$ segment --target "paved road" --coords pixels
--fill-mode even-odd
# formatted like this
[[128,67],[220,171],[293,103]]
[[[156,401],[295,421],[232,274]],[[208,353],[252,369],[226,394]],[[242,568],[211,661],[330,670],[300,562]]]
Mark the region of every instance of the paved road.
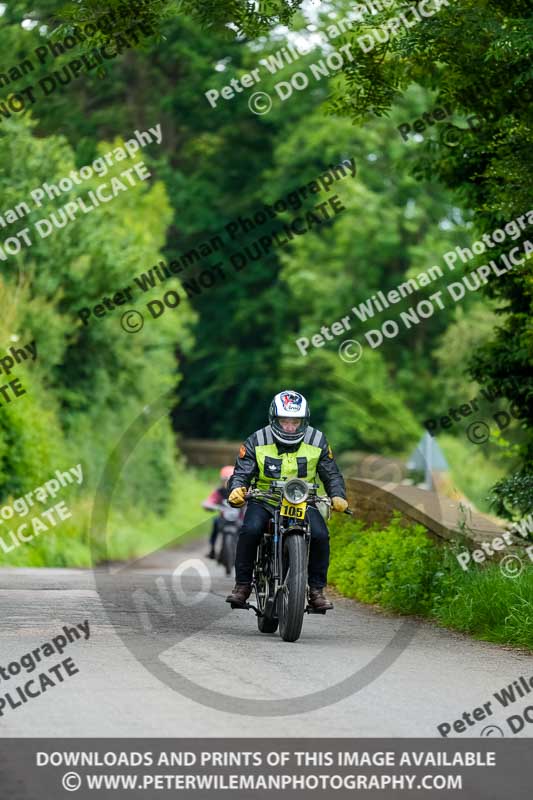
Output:
[[[91,638],[70,643],[61,657],[72,657],[80,672],[16,709],[5,709],[0,722],[2,736],[230,736],[250,735],[398,737],[438,735],[436,727],[492,700],[493,715],[469,728],[461,736],[477,736],[491,722],[510,734],[505,718],[528,705],[527,696],[505,711],[492,695],[520,676],[533,676],[533,659],[527,655],[472,640],[422,622],[410,622],[337,597],[335,611],[325,616],[306,616],[302,637],[296,644],[284,643],[278,635],[260,635],[252,612],[231,611],[223,600],[231,584],[218,566],[203,559],[204,548],[192,543],[178,551],[163,551],[128,568],[93,571],[20,569],[1,571],[2,642],[0,664],[4,666],[59,634],[63,626],[89,621]],[[188,570],[179,578],[172,574],[179,565],[190,561],[206,575]],[[533,725],[527,724],[520,735],[532,736]],[[46,659],[46,668],[59,660],[57,656]],[[10,682],[0,681],[2,694]]]

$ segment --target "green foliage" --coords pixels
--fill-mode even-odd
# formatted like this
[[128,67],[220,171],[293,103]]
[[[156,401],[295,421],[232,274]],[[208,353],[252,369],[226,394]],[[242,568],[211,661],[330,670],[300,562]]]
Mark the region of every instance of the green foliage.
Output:
[[492,488],[490,495],[492,504],[498,514],[513,520],[520,519],[533,511],[533,476],[531,473],[521,472],[499,480]]
[[[105,541],[100,537],[95,537],[90,541],[90,533],[94,499],[88,497],[84,489],[74,495],[74,487],[65,488],[57,497],[57,501],[64,500],[72,516],[46,531],[6,553],[0,547],[0,565],[14,567],[66,567],[89,568],[103,561],[122,561],[142,557],[167,546],[172,547],[194,538],[207,537],[210,522],[200,504],[214,487],[209,472],[179,469],[174,471],[169,488],[171,500],[162,516],[150,503],[137,501],[128,505],[122,499],[122,493],[112,502]],[[0,526],[0,533],[9,548],[13,546],[8,532],[49,506],[39,504],[23,519],[16,517]],[[11,502],[14,497],[4,497],[1,505]],[[31,524],[25,534],[31,532]]]
[[[533,32],[533,12],[530,2],[518,0],[511,3],[489,0],[480,5],[475,0],[443,6],[434,17],[426,19],[366,53],[358,52],[355,61],[343,67],[343,79],[339,80],[332,107],[340,109],[357,124],[387,113],[400,94],[414,84],[438,91],[439,100],[462,115],[476,114],[482,123],[476,134],[465,138],[461,147],[451,149],[428,140],[418,161],[416,173],[420,178],[436,177],[455,193],[465,207],[472,209],[477,234],[488,233],[527,212],[530,206],[530,187],[524,177],[531,173],[532,157],[530,143],[533,133],[530,113],[532,79],[530,49],[527,44]],[[521,447],[522,466],[530,471],[533,465],[533,379],[531,369],[533,350],[532,318],[533,290],[531,260],[503,277],[490,281],[485,290],[488,296],[505,303],[505,314],[490,342],[478,347],[470,363],[471,378],[484,385],[503,388],[505,396],[523,411],[528,433]],[[398,13],[394,6],[374,19],[355,24],[348,38],[357,49],[357,37]],[[495,258],[502,249],[491,250],[491,258]]]
[[332,554],[328,580],[345,595],[357,598],[364,602],[380,604],[387,608],[406,613],[426,613],[430,606],[432,581],[438,565],[438,549],[428,538],[422,526],[402,527],[398,514],[386,529],[380,530],[376,527],[368,531],[363,530],[361,523],[353,525],[345,524],[347,532],[339,537],[335,534],[332,539]]
[[[89,74],[38,109],[42,131],[56,130],[60,119],[80,165],[97,154],[91,142],[103,131],[129,130],[161,119],[165,136],[156,161],[157,177],[163,182],[172,210],[166,257],[174,258],[217,232],[238,215],[252,217],[255,211],[320,175],[328,166],[348,157],[356,159],[358,176],[337,182],[332,188],[347,209],[339,216],[236,272],[228,263],[229,255],[301,214],[301,210],[287,210],[271,225],[256,229],[186,273],[191,279],[216,260],[222,260],[227,279],[190,300],[198,315],[192,329],[196,347],[183,335],[177,337],[182,381],[175,423],[179,429],[200,436],[240,438],[264,423],[267,402],[282,383],[298,383],[309,395],[316,425],[325,428],[335,448],[384,448],[385,452],[404,453],[421,433],[414,420],[425,419],[440,399],[441,389],[433,379],[436,367],[433,354],[452,317],[447,309],[383,345],[378,354],[368,349],[361,364],[348,366],[335,355],[341,339],[326,344],[327,359],[300,358],[293,341],[299,336],[309,336],[346,314],[352,319],[353,338],[361,339],[366,329],[376,327],[389,315],[385,312],[363,325],[350,310],[378,290],[387,291],[441,261],[444,251],[470,242],[461,214],[447,193],[430,178],[419,183],[410,174],[418,154],[403,141],[395,126],[422,113],[434,103],[434,90],[415,86],[388,118],[381,117],[363,129],[338,116],[324,116],[324,107],[336,84],[336,78],[319,80],[310,92],[296,92],[287,103],[275,102],[271,114],[260,118],[250,113],[246,93],[211,110],[202,93],[258,66],[260,59],[289,43],[283,28],[252,42],[238,36],[229,41],[220,22],[240,24],[239,13],[267,29],[275,20],[261,19],[252,3],[181,4],[178,18],[164,20],[165,37],[153,47],[149,59],[139,49],[109,63],[105,81],[94,81]],[[274,84],[295,72],[293,64],[270,76],[262,66],[261,88],[275,97]],[[118,359],[108,360],[89,378],[105,384]],[[319,45],[297,63],[301,70],[325,55]],[[79,263],[79,292],[94,264],[84,260]],[[73,97],[85,114],[66,113]],[[306,21],[298,12],[290,24],[298,31]],[[156,211],[148,218],[155,229],[164,218]],[[76,13],[90,13],[90,3],[76,4]],[[74,345],[72,357],[81,367],[83,356]],[[418,299],[441,287],[437,284],[420,291]],[[317,28],[324,31],[331,19],[318,19]],[[298,4],[279,3],[291,14]],[[61,306],[66,310],[73,299],[67,293]],[[69,402],[81,402],[78,391],[69,395]],[[124,269],[117,278],[122,281],[134,271]],[[329,385],[334,393],[326,398],[323,386]],[[315,367],[325,381],[313,380]],[[131,360],[135,349],[119,355]],[[37,31],[20,35],[38,39]],[[410,306],[409,298],[394,311]],[[125,385],[124,394],[129,397],[132,385]],[[104,333],[107,319],[98,326]]]
[[472,351],[489,339],[500,319],[495,311],[485,302],[477,302],[471,308],[466,310],[460,306],[456,308],[455,317],[440,338],[434,354],[438,367],[437,381],[443,389],[439,399],[440,406],[435,411],[442,410],[448,404],[456,406],[473,398],[479,393],[479,385],[469,380],[467,371]]
[[[187,329],[194,317],[183,299],[178,310],[157,319],[148,318],[142,332],[131,337],[120,328],[120,308],[84,326],[76,313],[132,283],[136,274],[157,262],[171,216],[166,192],[160,181],[140,183],[115,197],[112,202],[92,210],[90,219],[73,222],[42,240],[34,232],[32,245],[0,265],[0,298],[16,298],[0,325],[3,344],[37,342],[37,360],[22,363],[15,371],[27,393],[21,398],[0,406],[0,489],[2,500],[23,494],[50,478],[55,470],[81,462],[84,469],[84,492],[94,490],[109,453],[135,419],[179,382],[174,353],[178,338],[186,349],[191,339]],[[56,183],[76,166],[74,152],[62,136],[36,137],[31,120],[8,120],[3,128],[0,172],[7,187],[6,202],[12,207],[43,182]],[[144,508],[162,516],[172,504],[176,469],[175,443],[169,416],[147,433],[125,465],[124,478],[116,492],[116,500],[129,510],[129,519],[138,522]],[[88,561],[87,543],[84,539],[84,515],[66,526],[64,537],[59,530],[33,548],[20,548],[15,557],[38,563],[63,565]],[[66,202],[62,197],[32,211],[14,230],[30,225]],[[124,170],[124,163],[114,166],[105,178],[94,177],[83,186],[84,192]],[[100,142],[96,152],[102,155],[123,142],[118,138],[111,142]],[[155,289],[141,296],[140,306],[162,293]],[[165,289],[180,286],[174,278]]]
[[[271,111],[272,125],[261,125],[234,101],[235,114],[222,150],[218,150],[217,163],[229,164],[226,174],[217,177],[216,184],[227,198],[227,213],[219,220],[219,227],[238,214],[249,218],[266,203],[272,203],[323,173],[327,166],[349,157],[357,162],[357,178],[346,177],[332,186],[330,196],[336,194],[347,209],[324,226],[316,228],[256,261],[250,260],[238,275],[230,267],[228,280],[211,293],[192,300],[199,313],[198,330],[200,345],[184,365],[186,385],[195,408],[185,396],[179,419],[199,435],[238,437],[262,425],[268,399],[284,382],[306,388],[317,426],[333,425],[334,433],[327,431],[336,447],[378,446],[384,443],[388,451],[401,452],[416,436],[412,413],[425,419],[428,403],[437,393],[431,383],[432,359],[426,352],[445,329],[450,312],[446,311],[419,327],[385,343],[378,355],[369,351],[362,366],[357,365],[357,381],[352,380],[356,368],[345,365],[335,354],[342,339],[325,344],[331,358],[322,383],[316,380],[314,356],[321,352],[310,347],[308,358],[301,358],[294,343],[347,314],[352,320],[353,338],[361,339],[365,329],[376,327],[387,317],[386,311],[365,325],[355,318],[350,309],[378,291],[396,288],[412,271],[416,276],[436,262],[455,244],[466,243],[461,226],[451,224],[456,215],[446,193],[412,179],[405,146],[391,121],[381,121],[372,129],[356,132],[346,119],[326,118],[315,103],[327,99],[329,84],[324,80],[313,93],[303,93]],[[302,215],[302,209],[280,213],[278,222],[255,230],[236,241],[231,253]],[[342,383],[342,410],[333,397],[327,417],[324,384],[333,390]],[[250,69],[263,56],[283,43],[279,41],[260,51],[243,54]],[[246,193],[234,185],[223,186],[229,174],[243,173]],[[222,86],[238,70],[235,58],[219,74]],[[212,415],[206,420],[203,408],[226,407],[224,421]],[[263,89],[272,92],[274,83],[284,77],[284,71],[264,78]],[[327,192],[307,199],[304,210],[327,199]],[[413,114],[414,99],[394,122]],[[227,385],[240,387],[228,406]],[[247,169],[234,165],[233,152],[238,152]],[[257,374],[258,352],[266,368]],[[225,145],[237,136],[241,140],[230,150]],[[261,165],[254,161],[260,140]],[[249,169],[261,179],[250,184]],[[316,62],[318,55],[309,54],[303,61]],[[451,220],[447,228],[438,226],[441,219]],[[338,442],[334,437],[340,424],[343,428]]]
[[[521,648],[533,649],[533,568],[529,566],[517,577],[513,579],[504,577],[497,564],[492,564],[483,569],[457,573],[455,581],[449,579],[447,589],[435,602],[433,613],[435,619],[441,624],[473,635],[477,638]],[[449,571],[456,569],[450,561]]]
[[[170,499],[163,515],[149,502],[137,508],[134,515],[133,511],[121,502],[114,502],[111,509],[107,533],[106,542],[100,541],[93,552],[93,556],[115,560],[138,558],[164,548],[176,547],[191,539],[207,537],[210,530],[210,518],[201,507],[201,503],[213,489],[213,483],[208,470],[185,469],[183,465],[178,467],[173,474],[169,488]],[[127,477],[123,476],[121,483],[127,481]],[[135,529],[135,538],[130,534]]]
[[[45,353],[40,351],[46,340],[36,339],[37,361],[29,360],[13,366],[10,375],[1,374],[0,381],[6,387],[10,381],[17,380],[25,394],[17,398],[10,394],[11,402],[3,398],[0,404],[0,486],[4,495],[24,493],[39,485],[41,477],[54,471],[68,459],[68,449],[58,417],[58,400],[46,385],[39,363]],[[29,295],[26,275],[15,271],[16,281],[4,278],[0,273],[0,303],[5,310],[0,321],[0,338],[6,350],[11,346],[21,348],[34,339],[33,331],[26,321],[27,311],[35,311],[35,304],[29,304]],[[49,315],[45,321],[52,321]]]
[[[255,35],[278,23],[288,24],[295,12],[302,4],[302,0],[221,0],[159,0],[151,0],[147,5],[145,0],[133,0],[130,4],[132,13],[141,13],[149,17],[153,23],[166,19],[169,12],[192,15],[206,29],[224,27],[231,24],[250,35]],[[80,0],[80,2],[63,5],[57,13],[59,18],[76,15],[78,19],[93,19],[115,10],[123,15],[125,6],[124,0],[110,0],[103,11],[99,0]],[[46,0],[41,0],[42,4],[46,7]]]
[[51,393],[47,392],[39,381],[21,376],[21,383],[26,392],[24,396],[0,407],[0,484],[3,494],[24,493],[33,489],[44,475],[52,473],[68,459],[63,434],[53,407],[54,399]]
[[[494,285],[493,306],[507,308],[492,344],[485,336],[496,320],[469,296],[456,315],[448,308],[373,351],[367,346],[360,362],[350,366],[337,357],[341,337],[301,358],[294,342],[348,314],[353,328],[345,337],[359,339],[390,315],[386,311],[362,325],[350,310],[379,290],[385,291],[441,262],[444,251],[469,245],[477,229],[487,231],[527,209],[524,177],[530,167],[529,128],[518,102],[529,77],[525,45],[531,22],[524,3],[485,3],[482,14],[471,0],[428,19],[365,56],[355,43],[356,60],[344,74],[322,79],[282,104],[276,96],[274,84],[325,56],[322,46],[272,76],[263,69],[260,87],[275,98],[271,113],[263,117],[250,113],[246,91],[212,109],[203,95],[258,67],[259,61],[291,41],[280,22],[305,35],[301,2],[234,0],[157,0],[144,8],[157,34],[107,63],[103,80],[90,71],[14,119],[2,119],[0,169],[6,209],[43,181],[54,182],[142,129],[161,122],[164,142],[146,157],[154,178],[0,265],[6,296],[2,344],[12,336],[39,342],[39,361],[27,368],[32,393],[11,408],[0,408],[0,490],[18,492],[55,462],[53,445],[84,463],[89,488],[95,487],[108,453],[132,421],[166,390],[177,389],[174,426],[188,434],[239,439],[264,423],[269,399],[283,385],[295,385],[310,397],[314,424],[324,429],[336,450],[357,448],[404,455],[420,435],[419,421],[441,410],[442,398],[459,392],[468,349],[478,348],[479,358],[471,379],[501,388],[523,408],[531,399],[531,280],[527,266]],[[347,211],[237,272],[229,264],[229,256],[303,213],[287,210],[268,228],[258,228],[185,272],[186,281],[221,259],[227,279],[152,321],[136,337],[124,334],[114,313],[83,328],[76,315],[157,262],[180,256],[240,215],[249,216],[348,157],[356,158],[358,174],[332,186]],[[13,0],[0,18],[6,68],[49,38],[60,39],[72,24],[121,7],[122,1],[81,0],[63,8],[54,0],[43,0],[29,13],[26,4]],[[163,514],[173,503],[174,441],[169,419],[147,434],[126,466],[117,496],[124,507],[144,503]],[[424,143],[405,144],[396,127],[434,107],[441,99],[462,115],[476,113],[487,123],[459,149],[444,148],[424,134]],[[499,469],[455,446],[452,467],[477,500],[486,491],[477,470],[491,476]],[[109,30],[31,73],[31,83],[105,40]],[[354,5],[340,1],[312,13],[319,32]],[[26,438],[17,416],[25,403],[32,439]],[[416,301],[443,287],[444,279],[419,292]],[[335,114],[325,116],[328,100],[341,98]],[[126,29],[136,12],[133,2],[122,20]],[[29,16],[39,24],[30,30],[19,23]],[[13,295],[18,297],[16,318],[10,318]],[[142,302],[161,296],[156,287]],[[10,456],[13,430],[19,435]],[[347,117],[338,116],[345,98]],[[16,268],[25,276],[19,289]],[[410,299],[392,310],[407,310]],[[164,288],[180,287],[175,279]]]
[[455,557],[455,547],[440,545],[430,539],[422,526],[402,526],[397,514],[384,529],[377,525],[367,529],[361,521],[353,521],[336,514],[331,523],[331,559],[328,581],[347,596],[402,613],[423,615],[444,625],[486,640],[521,647],[533,648],[533,568],[527,567],[517,579],[510,579],[503,576],[497,564],[489,564],[482,569],[472,568],[467,572],[461,569]]
[[[420,435],[420,428],[409,410],[401,393],[394,389],[383,359],[379,353],[366,350],[360,361],[355,364],[345,364],[337,354],[318,348],[303,360],[288,354],[283,362],[282,383],[295,384],[310,398],[314,423],[325,430],[329,439],[338,450],[356,449],[387,454],[402,453],[413,447]],[[317,392],[318,387],[327,387],[327,392]]]
[[[463,422],[458,424],[457,436],[442,434],[438,436],[438,441],[450,466],[450,473],[453,486],[460,490],[471,501],[481,513],[490,513],[491,507],[489,500],[489,493],[494,484],[501,479],[505,472],[506,462],[502,459],[498,461],[491,450],[487,452],[488,448],[473,444],[467,437],[465,430],[468,424],[478,417],[472,416],[464,418]],[[461,398],[455,398],[455,405],[461,403]],[[466,396],[462,399],[466,402],[472,397]]]
[[230,24],[238,34],[253,37],[265,32],[275,24],[289,24],[294,13],[302,4],[303,0],[223,0],[178,0],[177,5],[180,12],[191,14],[207,31],[211,28],[222,29]]

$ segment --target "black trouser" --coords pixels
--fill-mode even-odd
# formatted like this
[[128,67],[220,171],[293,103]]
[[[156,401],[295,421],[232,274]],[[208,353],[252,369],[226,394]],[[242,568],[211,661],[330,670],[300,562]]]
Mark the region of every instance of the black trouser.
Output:
[[[237,544],[236,561],[236,583],[251,584],[256,551],[271,514],[269,510],[259,503],[250,502],[247,508]],[[327,527],[323,518],[315,508],[308,507],[308,517],[310,524],[311,537],[308,570],[308,583],[311,588],[321,588],[326,585],[329,562],[329,535]]]
[[218,534],[220,531],[220,522],[221,520],[219,516],[216,516],[213,521],[213,525],[209,541],[210,547],[214,548]]

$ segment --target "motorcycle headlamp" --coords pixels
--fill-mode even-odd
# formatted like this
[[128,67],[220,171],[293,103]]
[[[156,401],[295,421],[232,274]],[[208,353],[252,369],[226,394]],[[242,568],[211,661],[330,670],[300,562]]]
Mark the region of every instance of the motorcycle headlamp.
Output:
[[308,498],[309,490],[306,482],[297,478],[287,481],[283,490],[284,496],[287,501],[291,503],[296,504],[303,502]]
[[236,522],[239,518],[241,512],[240,508],[233,508],[229,506],[224,506],[221,513],[224,520],[228,522]]

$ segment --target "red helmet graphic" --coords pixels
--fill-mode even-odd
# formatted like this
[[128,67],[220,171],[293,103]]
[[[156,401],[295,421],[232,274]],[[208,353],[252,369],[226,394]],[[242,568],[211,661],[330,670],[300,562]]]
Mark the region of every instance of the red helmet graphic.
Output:
[[[297,392],[292,390],[283,390],[274,397],[271,403],[269,411],[269,422],[275,439],[279,442],[285,444],[296,444],[302,441],[309,424],[310,414],[308,403],[304,396]],[[288,418],[298,420],[300,424],[293,430],[287,430],[287,424],[283,425],[283,420]]]
[[299,394],[294,392],[284,392],[280,394],[280,398],[284,409],[288,411],[296,411],[300,410],[303,401],[303,397]]

